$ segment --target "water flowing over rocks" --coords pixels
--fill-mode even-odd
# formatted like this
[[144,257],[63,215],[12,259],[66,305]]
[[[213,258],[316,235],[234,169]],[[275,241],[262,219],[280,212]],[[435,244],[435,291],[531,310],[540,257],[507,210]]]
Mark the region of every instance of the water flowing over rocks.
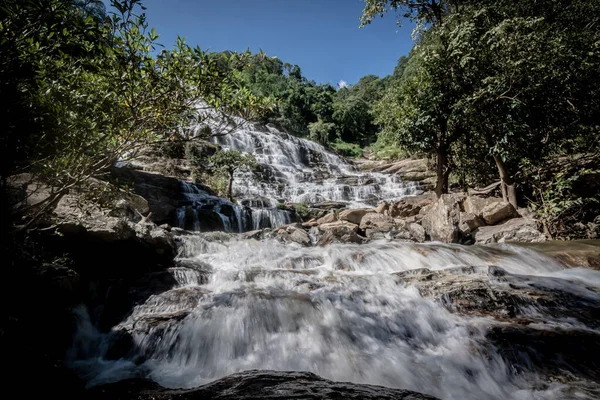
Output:
[[[276,396],[310,396],[293,388],[313,387],[318,398],[334,392],[352,399],[339,385],[310,374],[246,370],[309,371],[328,380],[359,383],[351,390],[359,398],[368,398],[371,389],[385,396],[402,394],[362,384],[410,390],[441,398],[472,399],[521,399],[596,398],[600,390],[599,366],[594,355],[600,348],[600,276],[597,271],[581,268],[567,268],[560,262],[530,249],[506,245],[486,246],[465,246],[439,243],[417,244],[398,241],[375,241],[365,244],[335,244],[314,247],[291,239],[295,232],[306,232],[300,223],[280,228],[289,240],[279,242],[263,231],[261,241],[236,234],[173,232],[180,249],[177,263],[164,274],[151,274],[142,285],[154,290],[144,294],[139,288],[143,281],[121,288],[121,293],[137,294],[130,313],[105,333],[99,333],[88,318],[80,317],[81,325],[75,342],[89,344],[75,351],[74,368],[87,376],[92,386],[129,378],[148,378],[167,388],[197,388],[174,391],[141,381],[128,381],[94,389],[92,393],[108,393],[113,398],[170,398],[174,396],[226,396],[248,398],[260,388]],[[349,225],[349,231],[331,229],[336,234],[353,234],[359,226],[337,220],[329,225]],[[214,379],[213,388],[232,384],[223,394],[206,391]]]
[[216,142],[226,148],[254,154],[262,167],[261,180],[255,181],[247,174],[238,174],[234,184],[234,196],[244,202],[251,202],[255,199],[260,198],[265,209],[272,209],[285,202],[306,204],[310,207],[319,209],[362,208],[375,207],[382,200],[397,200],[409,195],[422,193],[422,188],[418,182],[403,181],[400,177],[378,172],[359,171],[352,165],[317,143],[292,136],[278,130],[273,126],[262,127],[242,122],[241,127],[234,133],[216,138]]

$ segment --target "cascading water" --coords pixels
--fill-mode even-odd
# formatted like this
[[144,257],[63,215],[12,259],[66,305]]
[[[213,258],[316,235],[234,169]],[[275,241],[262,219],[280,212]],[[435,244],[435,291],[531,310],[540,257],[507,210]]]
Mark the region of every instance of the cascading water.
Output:
[[[260,241],[231,238],[222,242],[201,234],[181,236],[180,265],[171,272],[178,283],[173,289],[150,297],[108,335],[101,338],[92,335],[87,338],[105,343],[94,348],[107,348],[114,336],[131,335],[134,350],[126,357],[117,361],[94,358],[76,363],[79,369],[86,368],[92,385],[132,376],[148,377],[167,387],[193,387],[242,370],[259,369],[311,371],[329,379],[382,385],[414,390],[447,399],[532,399],[595,398],[575,383],[544,383],[534,371],[518,373],[487,337],[489,330],[507,323],[485,316],[470,316],[451,313],[442,303],[422,297],[416,287],[398,279],[399,274],[419,274],[423,267],[434,272],[467,266],[487,278],[492,264],[530,285],[530,289],[560,290],[564,299],[566,295],[600,308],[600,272],[580,269],[565,270],[559,263],[532,251],[510,246],[499,248],[434,244],[414,244],[394,242],[373,242],[366,245],[339,244],[314,248],[285,245],[273,240]],[[548,329],[576,329],[599,333],[600,323],[550,314],[545,308],[522,304],[514,312]],[[484,291],[510,284],[493,271]]]
[[347,162],[317,143],[281,132],[271,126],[263,127],[240,121],[240,129],[227,135],[216,137],[215,141],[224,147],[254,154],[263,168],[263,179],[259,182],[254,182],[246,175],[238,176],[235,183],[236,197],[244,199],[264,199],[271,207],[284,200],[296,203],[317,203],[325,201],[337,201],[347,203],[349,208],[370,207],[374,205],[380,200],[394,200],[410,195],[420,193],[418,186],[413,183],[401,182],[398,178],[383,174],[357,171]]

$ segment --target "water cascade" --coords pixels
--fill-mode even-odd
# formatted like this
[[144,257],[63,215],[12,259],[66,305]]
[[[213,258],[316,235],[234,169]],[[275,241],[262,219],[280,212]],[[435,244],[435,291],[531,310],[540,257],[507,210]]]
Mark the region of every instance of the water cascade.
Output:
[[[483,293],[491,292],[490,310],[500,304],[509,311],[499,294],[521,287],[538,296],[559,291],[563,304],[553,305],[551,301],[535,303],[511,300],[510,312],[542,331],[599,332],[600,324],[597,319],[585,317],[585,310],[598,314],[600,299],[600,271],[566,269],[559,263],[533,251],[511,246],[489,247],[389,242],[372,242],[366,245],[341,244],[306,248],[278,243],[274,240],[260,241],[197,233],[181,236],[178,267],[169,270],[178,283],[172,289],[151,296],[107,335],[97,335],[89,324],[80,330],[81,342],[95,341],[94,349],[102,349],[86,359],[80,355],[76,367],[87,372],[92,385],[133,376],[148,377],[167,387],[193,387],[233,373],[250,369],[264,369],[310,371],[333,380],[375,384],[414,390],[447,399],[531,399],[594,398],[600,389],[583,380],[573,378],[546,383],[537,373],[510,359],[490,337],[490,333],[509,324],[489,315],[452,313],[444,302],[451,302],[464,285],[482,284]],[[133,345],[131,351],[111,361],[105,356],[117,338],[129,337]],[[458,291],[439,287],[446,272],[459,286]],[[440,291],[438,301],[419,294]],[[579,309],[570,315],[569,305]],[[439,281],[427,276],[440,275]]]

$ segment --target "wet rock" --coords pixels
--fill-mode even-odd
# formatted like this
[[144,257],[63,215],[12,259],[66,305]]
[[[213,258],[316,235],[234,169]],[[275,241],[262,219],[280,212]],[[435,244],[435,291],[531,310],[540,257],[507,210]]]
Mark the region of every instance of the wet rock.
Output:
[[490,226],[484,226],[480,227],[474,232],[474,236],[476,244],[481,244],[500,243],[508,241],[525,242],[542,242],[547,240],[547,236],[538,230],[536,221],[523,218],[515,218],[498,225]]
[[515,245],[535,250],[558,260],[568,267],[581,267],[600,270],[600,240],[571,240],[569,241],[555,240],[535,243],[512,243]]
[[372,209],[352,209],[348,210],[344,210],[339,213],[339,220],[348,222],[360,225],[362,218],[368,213],[374,212]]
[[510,218],[518,217],[518,213],[515,209],[510,203],[502,201],[497,201],[489,204],[485,206],[481,212],[482,217],[485,222],[489,225],[493,225]]
[[231,375],[194,389],[166,389],[151,381],[139,379],[129,380],[94,388],[88,392],[90,399],[103,399],[110,398],[116,400],[134,399],[144,400],[199,399],[212,400],[237,399],[242,400],[259,399],[285,400],[289,399],[308,400],[313,399],[402,400],[436,400],[433,397],[406,390],[386,388],[381,386],[356,384],[344,382],[336,382],[324,379],[310,372],[295,372],[250,370]]
[[258,229],[260,230],[255,230],[246,232],[242,234],[242,237],[246,239],[252,239],[259,240],[263,239],[263,238],[265,234],[266,233],[270,231],[269,229]]

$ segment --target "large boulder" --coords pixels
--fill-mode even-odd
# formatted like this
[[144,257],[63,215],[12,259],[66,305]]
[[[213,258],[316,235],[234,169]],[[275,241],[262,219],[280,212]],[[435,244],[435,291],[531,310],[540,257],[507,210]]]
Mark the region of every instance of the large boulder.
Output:
[[474,233],[475,243],[480,244],[501,243],[506,241],[529,242],[542,242],[548,239],[545,234],[539,231],[537,221],[524,218],[515,218],[494,226],[483,226],[478,228]]
[[481,212],[481,216],[488,225],[494,225],[507,219],[513,218],[519,216],[517,212],[513,206],[509,203],[504,201],[496,201],[490,203],[483,208]]
[[334,222],[338,220],[338,218],[335,212],[329,212],[329,213],[322,217],[318,219],[317,219],[316,223],[320,225],[321,224],[325,224]]
[[311,246],[311,240],[309,235],[303,228],[302,224],[295,223],[293,224],[286,225],[277,229],[276,233],[277,237],[280,241],[297,243],[303,246]]
[[389,215],[394,218],[404,218],[418,215],[422,208],[429,205],[433,204],[436,200],[435,194],[430,192],[422,195],[406,197],[392,204],[389,210]]
[[484,208],[490,204],[500,201],[502,199],[492,197],[488,198],[477,196],[467,196],[463,202],[463,211],[467,213],[472,214],[482,219],[482,213]]
[[460,205],[465,196],[462,194],[443,194],[428,210],[427,214],[423,217],[422,222],[423,227],[432,240],[447,243],[451,243],[458,242],[460,235],[460,231],[458,226],[460,221]]
[[365,230],[369,229],[373,230],[377,230],[381,232],[389,232],[395,228],[395,222],[393,218],[387,215],[376,213],[369,213],[364,216],[361,220],[360,229]]
[[359,225],[360,225],[362,219],[367,213],[371,213],[374,211],[371,209],[367,209],[363,208],[361,209],[355,209],[345,210],[339,213],[338,219],[342,221],[345,221]]
[[323,233],[330,233],[334,235],[340,237],[344,235],[352,233],[356,233],[359,227],[358,225],[345,221],[338,221],[330,223],[324,224],[318,226],[318,230]]

